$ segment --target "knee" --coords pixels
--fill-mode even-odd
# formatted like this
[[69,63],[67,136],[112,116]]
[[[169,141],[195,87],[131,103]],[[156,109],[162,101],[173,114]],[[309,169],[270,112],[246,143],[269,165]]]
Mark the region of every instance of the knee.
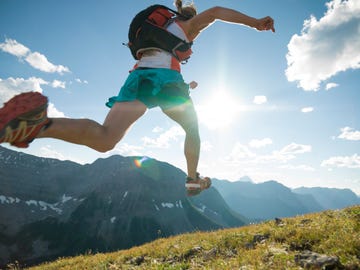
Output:
[[187,122],[183,127],[186,133],[189,134],[193,135],[194,136],[199,136],[199,132],[198,123],[196,120],[192,120],[192,121]]
[[97,152],[105,153],[109,151],[113,150],[118,142],[119,141],[109,140],[104,140],[102,143],[96,146],[95,150],[99,151]]
[[114,150],[114,146],[108,145],[100,145],[96,147],[95,150],[101,153],[105,153],[112,150],[113,148]]
[[193,139],[194,140],[200,140],[200,136],[198,126],[196,125],[190,125],[186,127],[185,126],[184,130],[186,134],[186,136],[187,136]]

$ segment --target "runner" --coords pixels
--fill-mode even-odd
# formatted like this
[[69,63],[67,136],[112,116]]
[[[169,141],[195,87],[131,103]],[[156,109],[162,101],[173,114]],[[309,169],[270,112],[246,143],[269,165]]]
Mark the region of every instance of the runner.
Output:
[[[101,152],[106,152],[112,149],[124,136],[133,123],[141,117],[148,109],[159,106],[166,115],[180,125],[185,132],[184,152],[187,164],[187,176],[185,185],[189,196],[197,195],[203,190],[210,187],[212,181],[207,177],[202,177],[197,173],[200,151],[200,140],[197,117],[194,105],[189,95],[189,84],[185,83],[180,71],[180,59],[170,52],[155,48],[142,50],[134,69],[129,75],[118,95],[110,98],[106,105],[111,108],[103,124],[88,119],[48,118],[46,114],[48,99],[39,93],[31,92],[15,96],[0,109],[0,143],[6,142],[18,147],[26,147],[36,138],[54,138],[77,144],[84,145]],[[269,16],[259,19],[253,18],[235,10],[222,7],[213,7],[198,14],[193,4],[183,6],[182,1],[176,0],[175,5],[179,14],[167,26],[166,30],[190,44],[206,29],[216,21],[221,21],[250,27],[260,31],[270,30],[275,32],[273,19]]]

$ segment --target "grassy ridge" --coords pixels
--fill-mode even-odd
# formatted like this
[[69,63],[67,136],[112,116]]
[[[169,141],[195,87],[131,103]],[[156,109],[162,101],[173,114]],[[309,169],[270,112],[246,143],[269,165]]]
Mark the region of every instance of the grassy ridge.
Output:
[[90,269],[206,269],[302,269],[294,258],[306,250],[338,257],[340,264],[339,269],[360,269],[360,205],[337,211],[327,211],[279,220],[268,221],[261,224],[206,233],[201,232],[181,235],[164,239],[159,239],[153,242],[126,250],[106,254],[84,255],[72,258],[63,258],[53,262],[30,268],[31,270]]

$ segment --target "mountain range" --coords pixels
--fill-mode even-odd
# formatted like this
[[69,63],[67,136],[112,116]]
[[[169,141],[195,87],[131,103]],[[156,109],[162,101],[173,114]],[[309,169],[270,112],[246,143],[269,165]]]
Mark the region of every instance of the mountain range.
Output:
[[316,188],[301,188],[292,190],[274,181],[257,184],[241,181],[234,182],[214,179],[212,188],[194,197],[186,197],[184,185],[185,173],[168,163],[145,157],[123,157],[118,155],[98,160],[91,164],[82,165],[72,162],[38,157],[10,150],[0,146],[0,267],[16,260],[27,265],[53,259],[62,256],[70,256],[87,252],[104,252],[127,248],[145,243],[161,237],[166,237],[187,232],[216,230],[223,228],[244,226],[250,222],[295,215],[327,209],[341,208],[349,205],[360,204],[360,199],[350,190]]
[[353,192],[349,189],[323,188],[301,188],[291,189],[273,180],[256,184],[250,181],[243,179],[239,181],[233,182],[222,180],[213,179],[213,185],[221,194],[231,209],[243,215],[253,222],[271,219],[278,217],[288,217],[313,212],[317,212],[330,209],[340,209],[348,206],[360,204],[360,198]]
[[184,185],[186,176],[184,172],[164,162],[160,162],[150,158],[113,156],[106,159],[98,159],[93,164],[81,165],[76,163],[32,156],[0,147],[0,266],[16,260],[26,264],[32,264],[62,256],[68,256],[88,252],[103,252],[132,247],[162,237],[195,231],[206,231],[229,227],[237,227],[248,223],[245,219],[230,209],[216,189],[211,189],[208,195],[192,200],[186,197]]

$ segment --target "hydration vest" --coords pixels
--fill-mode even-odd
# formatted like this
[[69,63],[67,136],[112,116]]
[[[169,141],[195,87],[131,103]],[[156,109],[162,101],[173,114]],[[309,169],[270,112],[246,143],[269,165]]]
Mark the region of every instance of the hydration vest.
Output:
[[183,63],[187,61],[192,53],[191,49],[192,43],[180,38],[166,30],[168,25],[173,22],[175,16],[185,17],[183,15],[162,5],[153,5],[139,12],[133,19],[130,25],[128,35],[129,41],[126,45],[130,48],[133,57],[138,61],[141,57],[141,52],[145,49],[161,49],[170,53],[180,62]]

